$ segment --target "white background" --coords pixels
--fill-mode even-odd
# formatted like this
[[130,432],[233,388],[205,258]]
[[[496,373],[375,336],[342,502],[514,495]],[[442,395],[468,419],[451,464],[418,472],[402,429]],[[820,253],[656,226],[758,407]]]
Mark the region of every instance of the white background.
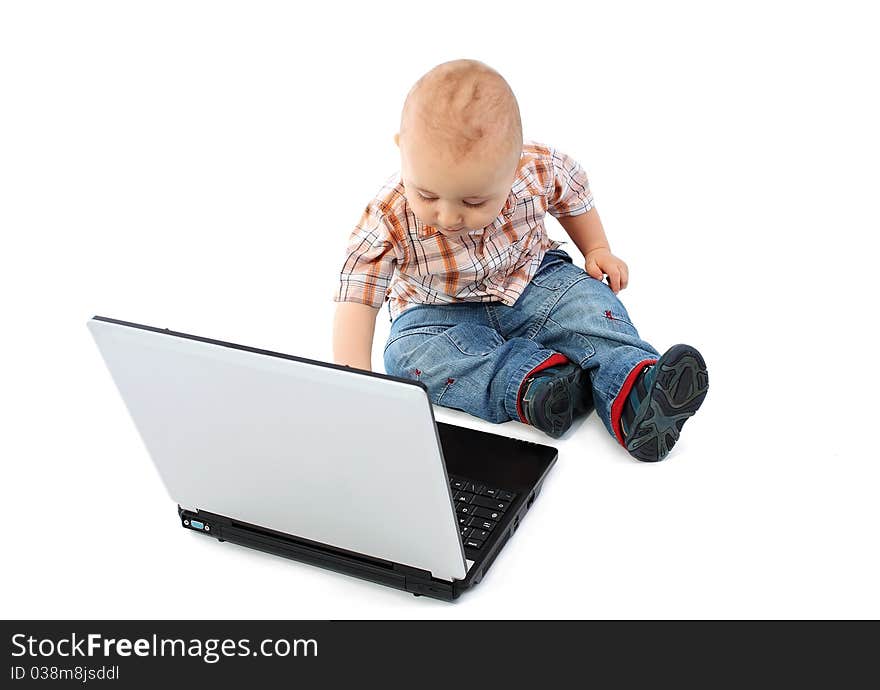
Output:
[[[483,2],[403,3],[179,2],[4,2],[0,7],[0,211],[3,336],[0,362],[3,552],[0,608],[4,617],[491,618],[879,617],[878,486],[875,274],[878,222],[877,27],[863,3],[549,3]],[[667,461],[653,466],[631,461],[593,415],[559,441],[560,459],[536,505],[482,584],[453,606],[185,533],[84,325],[99,314],[319,359],[331,359],[332,294],[347,236],[370,197],[399,163],[392,139],[409,85],[436,63],[459,57],[482,59],[505,75],[520,101],[526,136],[556,146],[582,161],[614,250],[631,266],[631,287],[621,294],[642,335],[662,351],[678,341],[694,344],[707,356],[711,381],[710,395]],[[437,418],[547,443],[548,438],[513,421],[499,427],[439,408]],[[388,314],[380,314],[373,363],[380,368]],[[548,218],[551,236],[565,240],[563,229]]]

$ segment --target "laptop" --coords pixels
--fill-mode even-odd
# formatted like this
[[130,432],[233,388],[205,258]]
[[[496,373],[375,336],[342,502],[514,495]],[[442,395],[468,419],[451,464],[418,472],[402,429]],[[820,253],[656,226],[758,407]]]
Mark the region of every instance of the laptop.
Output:
[[533,503],[559,453],[553,447],[435,421],[426,386],[419,382],[95,315],[87,324],[141,437],[177,510],[181,526],[204,536],[249,547],[421,595],[452,601],[480,582]]

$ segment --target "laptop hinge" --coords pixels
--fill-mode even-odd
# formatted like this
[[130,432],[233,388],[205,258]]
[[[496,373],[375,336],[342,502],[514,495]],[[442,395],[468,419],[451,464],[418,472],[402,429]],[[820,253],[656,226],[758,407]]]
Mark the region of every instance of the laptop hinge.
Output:
[[433,574],[429,571],[396,563],[392,566],[394,570],[403,574],[404,576],[422,579],[431,580]]
[[441,595],[444,599],[453,595],[453,584],[433,578],[431,572],[425,570],[394,563],[394,570],[404,575],[405,590],[414,594],[436,596]]

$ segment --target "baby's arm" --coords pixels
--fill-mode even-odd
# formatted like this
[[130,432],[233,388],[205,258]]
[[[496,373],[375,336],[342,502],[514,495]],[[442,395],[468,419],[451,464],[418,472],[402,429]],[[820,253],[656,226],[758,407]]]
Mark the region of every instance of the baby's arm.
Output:
[[585,269],[588,274],[599,280],[603,280],[603,273],[608,275],[609,284],[615,294],[628,286],[628,268],[625,262],[612,254],[609,245],[604,229],[595,207],[592,207],[588,212],[573,216],[559,216],[558,220],[586,260]]
[[393,240],[382,205],[374,200],[366,208],[349,239],[339,283],[334,299],[337,303],[333,328],[334,362],[371,372],[371,356],[376,317],[386,299],[389,285],[394,274],[397,261]]
[[548,211],[558,220],[585,258],[585,271],[600,282],[607,273],[610,287],[615,294],[628,286],[628,268],[625,262],[612,254],[602,223],[593,204],[593,198],[586,173],[575,159],[556,149],[551,149],[551,163],[552,177],[549,181],[548,192]]
[[333,332],[333,347],[335,363],[371,371],[371,359],[372,345],[376,318],[379,310],[369,305],[352,302],[339,302],[336,309]]

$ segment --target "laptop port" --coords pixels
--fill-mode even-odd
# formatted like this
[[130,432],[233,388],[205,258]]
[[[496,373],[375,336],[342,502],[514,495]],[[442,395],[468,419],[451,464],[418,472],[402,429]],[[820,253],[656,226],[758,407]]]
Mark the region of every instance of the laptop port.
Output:
[[203,522],[196,520],[190,520],[190,525],[193,529],[204,530],[205,526]]

